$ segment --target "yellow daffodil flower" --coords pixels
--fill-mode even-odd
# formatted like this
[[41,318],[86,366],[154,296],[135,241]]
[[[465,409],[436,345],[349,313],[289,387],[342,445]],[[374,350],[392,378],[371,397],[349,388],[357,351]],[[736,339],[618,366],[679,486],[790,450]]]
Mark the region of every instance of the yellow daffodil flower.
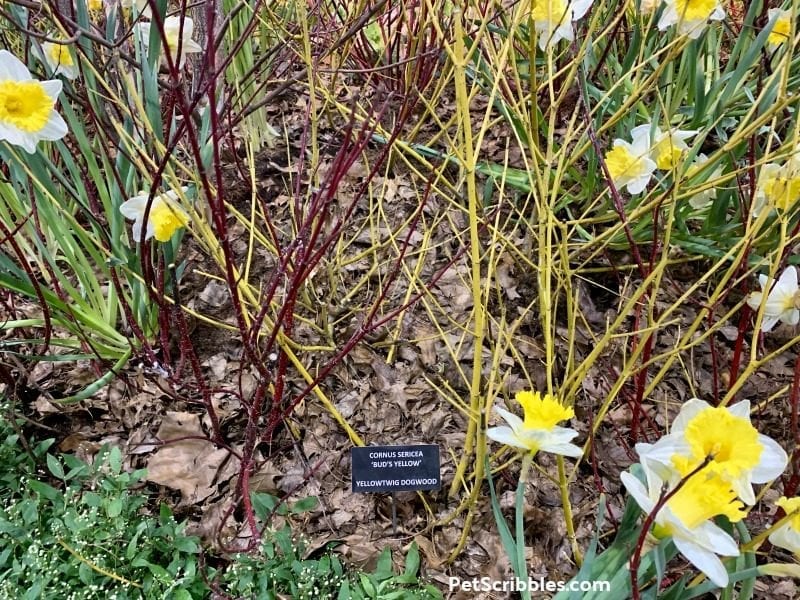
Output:
[[695,135],[696,131],[672,129],[663,132],[658,128],[656,128],[653,136],[654,140],[651,149],[651,156],[656,163],[658,169],[665,170],[669,170],[678,167],[680,164],[682,155],[688,150],[687,139]]
[[638,194],[646,188],[657,166],[650,156],[652,150],[650,137],[651,125],[647,124],[633,128],[632,133],[632,142],[628,142],[621,139],[614,139],[613,148],[605,155],[605,162],[612,180],[618,189],[625,187],[630,194]]
[[676,472],[681,476],[708,460],[707,471],[718,475],[731,486],[738,496],[748,505],[755,504],[755,495],[751,484],[771,481],[782,473],[788,462],[787,454],[779,444],[767,436],[760,434],[750,422],[750,402],[745,400],[728,407],[713,407],[700,399],[692,399],[683,404],[678,414],[673,421],[671,431],[654,444],[636,444],[637,453],[656,469],[663,480],[671,480]]
[[26,66],[12,54],[5,50],[0,50],[0,139],[21,147],[30,154],[35,153],[37,143],[41,140],[51,141],[60,139],[68,133],[67,124],[54,108],[62,89],[62,82],[58,80],[40,81],[34,80]]
[[719,0],[666,0],[666,5],[657,26],[662,31],[676,24],[680,35],[687,35],[692,39],[696,39],[702,34],[709,21],[718,21],[725,18],[725,13]]
[[[166,54],[163,46],[166,45],[178,68],[182,69],[187,53],[200,53],[202,49],[191,37],[193,33],[193,20],[187,17],[171,16],[164,20],[164,29],[165,39],[162,44],[160,59],[162,64],[167,64]],[[149,43],[151,27],[151,22],[141,22],[136,25],[139,37],[145,46]],[[180,46],[180,55],[176,60],[175,56]]]
[[560,422],[574,417],[572,408],[564,406],[558,399],[548,394],[543,395],[538,392],[524,391],[516,394],[515,399],[522,405],[524,418],[520,418],[514,414],[499,407],[495,407],[495,411],[505,420],[508,426],[493,427],[486,430],[487,437],[495,441],[533,453],[543,451],[566,456],[577,457],[583,454],[582,449],[569,442],[579,434],[573,429],[556,426]]
[[678,551],[719,587],[726,587],[729,579],[728,574],[718,555],[727,556],[739,556],[739,549],[735,540],[711,520],[718,515],[725,515],[732,523],[741,520],[745,515],[742,503],[736,500],[736,494],[731,485],[712,471],[705,469],[693,474],[691,470],[681,475],[676,473],[668,479],[662,478],[655,467],[646,457],[642,457],[642,465],[647,483],[646,487],[637,477],[627,472],[621,473],[621,479],[627,490],[643,511],[648,514],[652,513],[663,494],[671,492],[681,485],[654,516],[653,534],[659,539],[671,538]]
[[792,10],[784,10],[777,8],[772,8],[768,10],[768,16],[769,22],[774,22],[772,29],[767,39],[767,44],[772,50],[789,41],[791,33],[791,22]]
[[61,75],[68,79],[73,80],[77,77],[78,73],[77,66],[68,45],[49,42],[44,42],[41,47],[41,54],[35,53],[43,58],[43,62],[56,76]]
[[[178,205],[179,194],[173,190],[154,197],[151,203],[145,233],[145,240],[155,237],[158,242],[168,242],[177,230],[186,226],[189,221],[189,214]],[[129,199],[120,206],[120,211],[127,219],[134,220],[133,231],[133,241],[138,243],[141,239],[146,207],[148,203],[149,194],[143,193]],[[183,188],[183,192],[186,192],[187,188]]]
[[533,0],[532,7],[532,17],[538,38],[538,45],[541,50],[545,50],[549,45],[554,45],[563,39],[570,41],[574,40],[573,23],[584,16],[592,4],[592,0]]
[[784,165],[773,163],[764,164],[760,169],[753,206],[752,212],[756,217],[766,206],[785,212],[791,209],[800,199],[800,156],[794,155],[786,161]]
[[769,536],[769,541],[774,545],[788,550],[800,558],[800,497],[788,498],[782,497],[775,502],[778,507],[782,508],[787,515],[795,513],[788,521],[773,531]]

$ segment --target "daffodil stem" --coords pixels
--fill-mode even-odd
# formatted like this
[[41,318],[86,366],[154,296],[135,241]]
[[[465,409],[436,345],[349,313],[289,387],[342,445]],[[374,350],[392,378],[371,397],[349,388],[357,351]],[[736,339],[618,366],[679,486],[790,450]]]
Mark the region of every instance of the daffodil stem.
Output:
[[559,454],[556,458],[558,471],[559,483],[562,505],[567,533],[576,565],[581,566],[583,558],[582,554],[577,542],[574,525],[573,516],[569,494],[569,484],[566,472],[564,457]]
[[[514,568],[515,574],[519,580],[527,581],[527,569],[525,559],[525,550],[526,546],[525,542],[524,519],[524,500],[526,484],[528,479],[528,475],[535,453],[529,452],[523,456],[520,475],[516,493],[515,514],[515,535],[516,557],[510,557],[512,561],[515,561]],[[526,589],[521,591],[521,595],[524,600],[530,600],[530,591]]]

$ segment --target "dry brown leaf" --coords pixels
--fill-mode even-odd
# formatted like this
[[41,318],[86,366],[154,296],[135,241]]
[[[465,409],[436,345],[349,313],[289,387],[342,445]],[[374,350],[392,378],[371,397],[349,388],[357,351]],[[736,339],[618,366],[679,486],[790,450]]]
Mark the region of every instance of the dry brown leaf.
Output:
[[[147,480],[174,489],[180,490],[183,504],[191,504],[199,502],[210,496],[215,491],[218,473],[228,460],[229,452],[224,449],[217,449],[211,442],[200,439],[179,439],[189,436],[205,436],[200,425],[200,415],[183,412],[167,412],[156,436],[164,442],[168,442],[157,450],[149,459],[147,465]],[[169,442],[174,439],[178,441]]]

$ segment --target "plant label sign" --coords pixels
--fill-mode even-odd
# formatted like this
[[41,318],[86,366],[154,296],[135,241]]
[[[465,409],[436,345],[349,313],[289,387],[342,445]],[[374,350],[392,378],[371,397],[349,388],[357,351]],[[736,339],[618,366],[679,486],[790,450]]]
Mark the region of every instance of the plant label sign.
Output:
[[379,446],[355,447],[351,449],[352,479],[352,491],[358,493],[368,493],[431,490],[440,489],[441,483],[439,445],[399,445],[397,446]]

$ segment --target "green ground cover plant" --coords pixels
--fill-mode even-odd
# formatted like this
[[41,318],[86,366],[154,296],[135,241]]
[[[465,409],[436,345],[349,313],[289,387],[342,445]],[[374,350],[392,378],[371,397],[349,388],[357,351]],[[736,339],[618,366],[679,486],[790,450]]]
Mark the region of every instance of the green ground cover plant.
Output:
[[[304,538],[287,523],[267,528],[257,552],[219,558],[202,551],[201,539],[186,532],[186,522],[177,522],[167,504],[156,507],[142,486],[143,470],[128,473],[122,469],[122,457],[118,448],[103,448],[90,466],[70,455],[57,456],[52,447],[54,440],[30,441],[19,432],[20,421],[11,426],[14,416],[5,405],[2,412],[11,419],[0,424],[0,471],[2,512],[0,519],[0,595],[5,598],[36,599],[42,598],[91,599],[157,598],[183,600],[216,597],[245,598],[361,598],[365,599],[440,598],[438,590],[419,581],[419,553],[415,545],[410,546],[402,573],[395,573],[390,550],[384,549],[373,572],[346,568],[333,552],[326,551],[318,558],[308,558]],[[278,517],[301,515],[317,505],[314,496],[288,504],[269,494],[254,494],[253,500],[258,520],[267,523]]]

